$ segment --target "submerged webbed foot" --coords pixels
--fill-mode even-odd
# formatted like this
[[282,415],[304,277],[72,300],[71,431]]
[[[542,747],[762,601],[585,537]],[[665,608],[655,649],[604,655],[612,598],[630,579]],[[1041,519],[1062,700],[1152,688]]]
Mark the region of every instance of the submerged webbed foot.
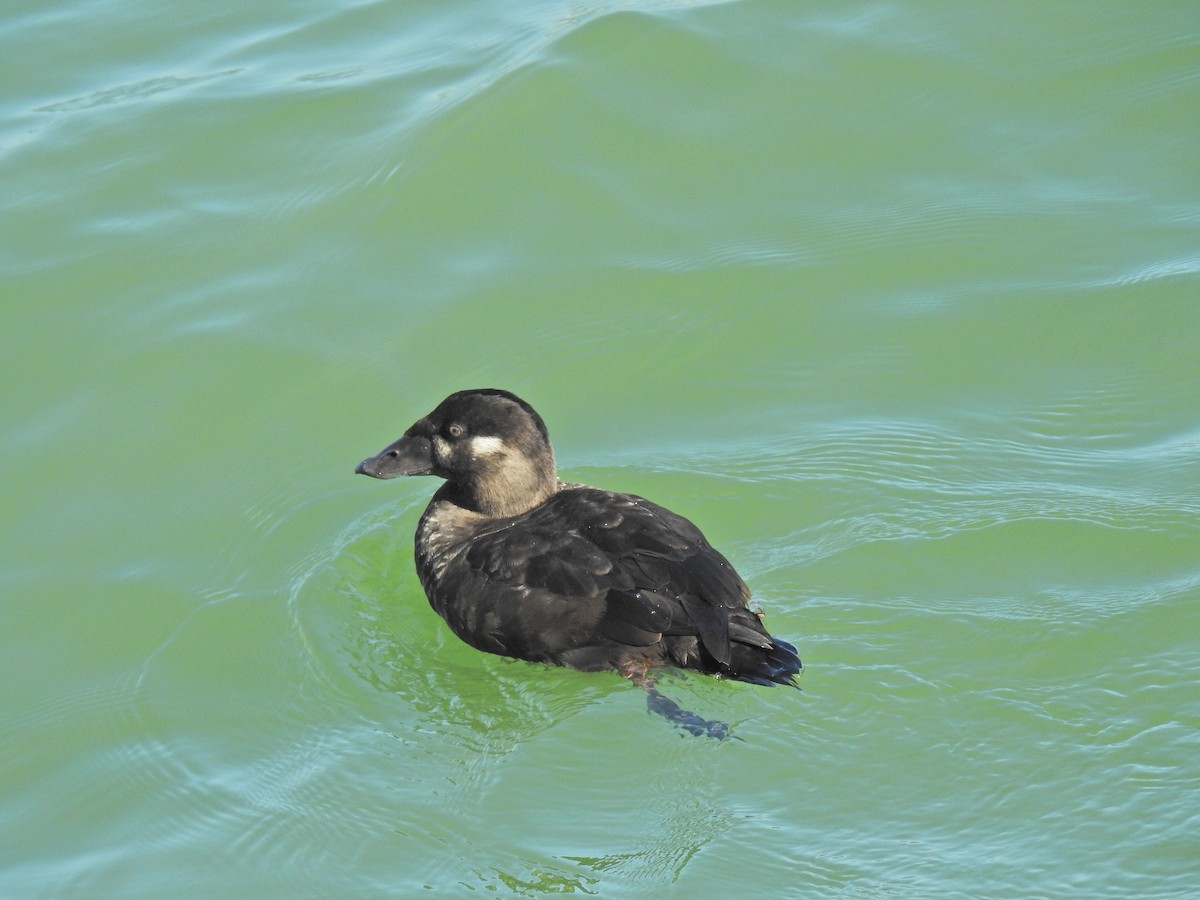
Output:
[[644,684],[647,694],[648,710],[662,716],[694,736],[705,736],[721,740],[732,738],[738,740],[743,739],[729,733],[729,724],[713,720],[707,720],[696,714],[682,708],[674,701],[660,693],[652,684]]
[[648,668],[645,664],[635,665],[631,664],[626,666],[622,672],[623,676],[644,689],[647,693],[647,706],[649,711],[665,718],[693,736],[704,736],[720,740],[733,739],[744,740],[730,733],[728,724],[718,721],[705,719],[693,712],[685,710],[674,701],[658,691],[656,683],[648,674]]

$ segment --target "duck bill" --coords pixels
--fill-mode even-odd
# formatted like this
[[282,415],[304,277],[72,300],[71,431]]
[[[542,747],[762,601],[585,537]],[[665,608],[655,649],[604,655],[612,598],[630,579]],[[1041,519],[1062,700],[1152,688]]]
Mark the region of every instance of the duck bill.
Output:
[[405,435],[376,455],[361,462],[355,469],[356,474],[361,474],[380,479],[388,479],[404,476],[433,474],[434,465],[431,440],[423,436]]

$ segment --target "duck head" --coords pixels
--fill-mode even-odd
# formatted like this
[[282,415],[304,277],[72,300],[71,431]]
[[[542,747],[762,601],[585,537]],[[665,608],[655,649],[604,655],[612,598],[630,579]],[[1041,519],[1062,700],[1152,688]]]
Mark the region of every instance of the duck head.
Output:
[[446,498],[488,517],[516,516],[541,504],[558,489],[555,460],[545,423],[529,404],[505,390],[483,389],[457,392],[446,398],[435,410],[412,425],[401,438],[357,466],[355,472],[382,479],[411,475],[434,475],[447,480]]

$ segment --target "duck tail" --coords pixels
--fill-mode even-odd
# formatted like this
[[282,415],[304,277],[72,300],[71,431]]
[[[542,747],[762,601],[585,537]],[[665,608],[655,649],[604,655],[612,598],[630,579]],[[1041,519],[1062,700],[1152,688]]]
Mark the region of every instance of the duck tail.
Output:
[[735,680],[766,686],[783,685],[799,688],[794,679],[804,668],[794,645],[771,636],[767,647],[733,643],[728,671],[721,673]]

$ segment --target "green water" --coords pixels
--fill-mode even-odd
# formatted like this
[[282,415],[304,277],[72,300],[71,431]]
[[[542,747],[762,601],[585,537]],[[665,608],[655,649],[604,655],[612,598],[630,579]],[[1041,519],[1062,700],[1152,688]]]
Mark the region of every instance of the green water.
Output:
[[[585,894],[603,897],[1196,897],[1200,888],[1200,164],[1200,13],[1194,3],[500,2],[177,4],[78,0],[10,4],[0,16],[0,347],[5,363],[0,462],[0,897],[259,898]],[[547,418],[565,477],[644,494],[694,519],[748,580],[774,632],[796,643],[807,665],[802,693],[687,677],[664,684],[684,707],[730,723],[742,742],[694,740],[647,713],[641,693],[620,680],[485,657],[458,642],[429,609],[412,570],[411,535],[433,481],[373,482],[351,471],[452,390],[487,385],[518,391]]]

